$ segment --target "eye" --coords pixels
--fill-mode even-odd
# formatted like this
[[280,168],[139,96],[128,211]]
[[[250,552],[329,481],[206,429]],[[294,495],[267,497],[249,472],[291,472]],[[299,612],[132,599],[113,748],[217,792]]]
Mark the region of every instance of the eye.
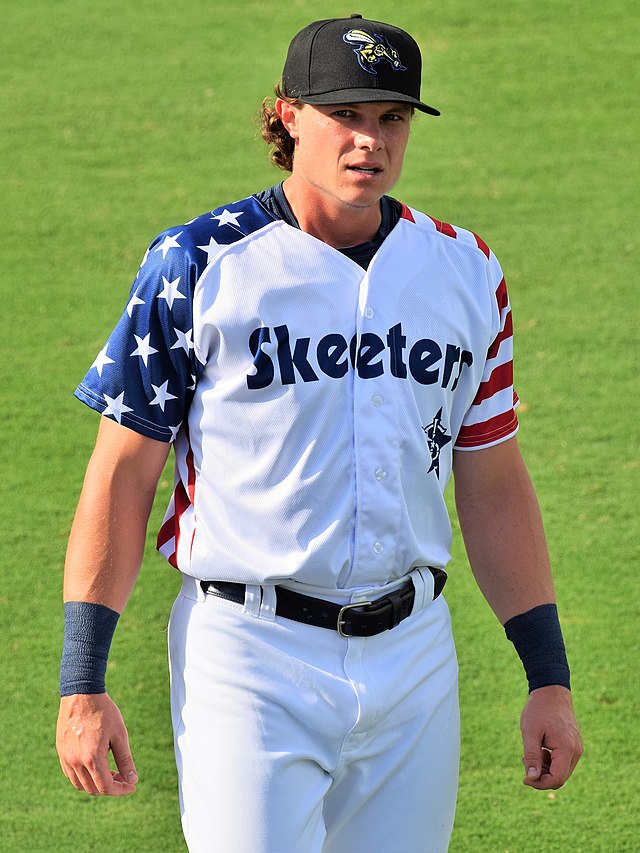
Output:
[[351,118],[355,115],[353,111],[348,109],[340,109],[332,111],[331,116],[338,118]]
[[382,120],[388,122],[401,122],[406,121],[407,116],[405,114],[393,113],[387,113],[382,116]]

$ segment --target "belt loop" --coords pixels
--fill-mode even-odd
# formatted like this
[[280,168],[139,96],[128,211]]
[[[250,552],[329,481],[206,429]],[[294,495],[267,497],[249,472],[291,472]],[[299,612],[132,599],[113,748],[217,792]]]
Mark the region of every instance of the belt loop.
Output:
[[260,617],[270,621],[274,621],[276,614],[276,604],[277,598],[275,586],[271,585],[266,585],[262,587],[262,600],[259,612]]
[[195,578],[184,573],[182,573],[182,593],[188,598],[200,602],[205,600],[206,596],[199,579]]
[[244,611],[255,616],[260,616],[261,598],[261,586],[254,584],[247,584],[245,592]]
[[412,613],[417,613],[433,600],[433,577],[430,571],[426,569],[417,568],[410,573],[410,577],[413,583],[415,590],[415,598]]

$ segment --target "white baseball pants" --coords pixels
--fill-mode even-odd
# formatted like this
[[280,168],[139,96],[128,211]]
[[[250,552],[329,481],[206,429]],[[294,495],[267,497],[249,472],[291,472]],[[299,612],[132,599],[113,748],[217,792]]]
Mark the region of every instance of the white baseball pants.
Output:
[[[413,614],[393,629],[371,638],[343,638],[335,631],[302,624],[274,616],[275,594],[273,587],[248,587],[244,606],[203,593],[197,581],[186,576],[172,611],[169,632],[172,713],[184,835],[191,853],[387,853],[441,853],[447,849],[454,818],[459,758],[459,724],[456,660],[448,609],[443,596],[432,602],[433,578],[427,570],[413,573],[417,591]],[[362,600],[362,592],[376,599],[398,583],[371,590],[343,591],[309,590],[309,594],[338,601]]]

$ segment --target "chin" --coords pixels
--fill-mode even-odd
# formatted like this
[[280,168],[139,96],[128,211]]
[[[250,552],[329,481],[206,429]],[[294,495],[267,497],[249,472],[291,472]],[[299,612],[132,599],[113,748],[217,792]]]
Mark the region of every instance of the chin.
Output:
[[367,208],[377,204],[386,191],[386,188],[370,188],[359,190],[353,190],[342,193],[341,199],[347,206],[358,208]]
[[351,208],[361,210],[365,210],[375,206],[379,203],[381,196],[377,194],[375,198],[363,199],[344,199],[342,203]]

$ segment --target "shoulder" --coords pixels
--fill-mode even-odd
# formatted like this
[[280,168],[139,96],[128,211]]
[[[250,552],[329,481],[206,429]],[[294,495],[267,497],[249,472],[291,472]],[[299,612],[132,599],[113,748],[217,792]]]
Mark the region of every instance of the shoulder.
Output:
[[486,285],[494,294],[506,287],[502,268],[498,259],[484,239],[472,230],[445,222],[406,205],[402,205],[401,221],[405,221],[410,231],[414,229],[422,237],[426,251],[434,252],[440,257],[445,257],[466,278],[470,276]]
[[492,259],[493,254],[485,241],[476,233],[460,226],[450,224],[403,204],[402,205],[401,219],[413,224],[425,235],[429,235],[441,242],[445,249],[450,248],[464,251],[468,248],[475,252],[480,252],[488,262]]
[[162,253],[163,259],[174,249],[179,249],[183,255],[188,255],[191,260],[199,266],[206,266],[217,252],[219,247],[234,243],[260,230],[274,220],[274,217],[253,194],[241,200],[217,207],[188,221],[182,225],[174,226],[161,232],[151,244],[149,252]]
[[173,282],[179,278],[183,284],[187,281],[192,288],[212,260],[226,247],[256,233],[274,221],[274,217],[254,195],[244,199],[220,206],[196,217],[183,224],[166,228],[156,236],[147,249],[136,278],[138,285],[144,281],[159,281],[163,278]]

